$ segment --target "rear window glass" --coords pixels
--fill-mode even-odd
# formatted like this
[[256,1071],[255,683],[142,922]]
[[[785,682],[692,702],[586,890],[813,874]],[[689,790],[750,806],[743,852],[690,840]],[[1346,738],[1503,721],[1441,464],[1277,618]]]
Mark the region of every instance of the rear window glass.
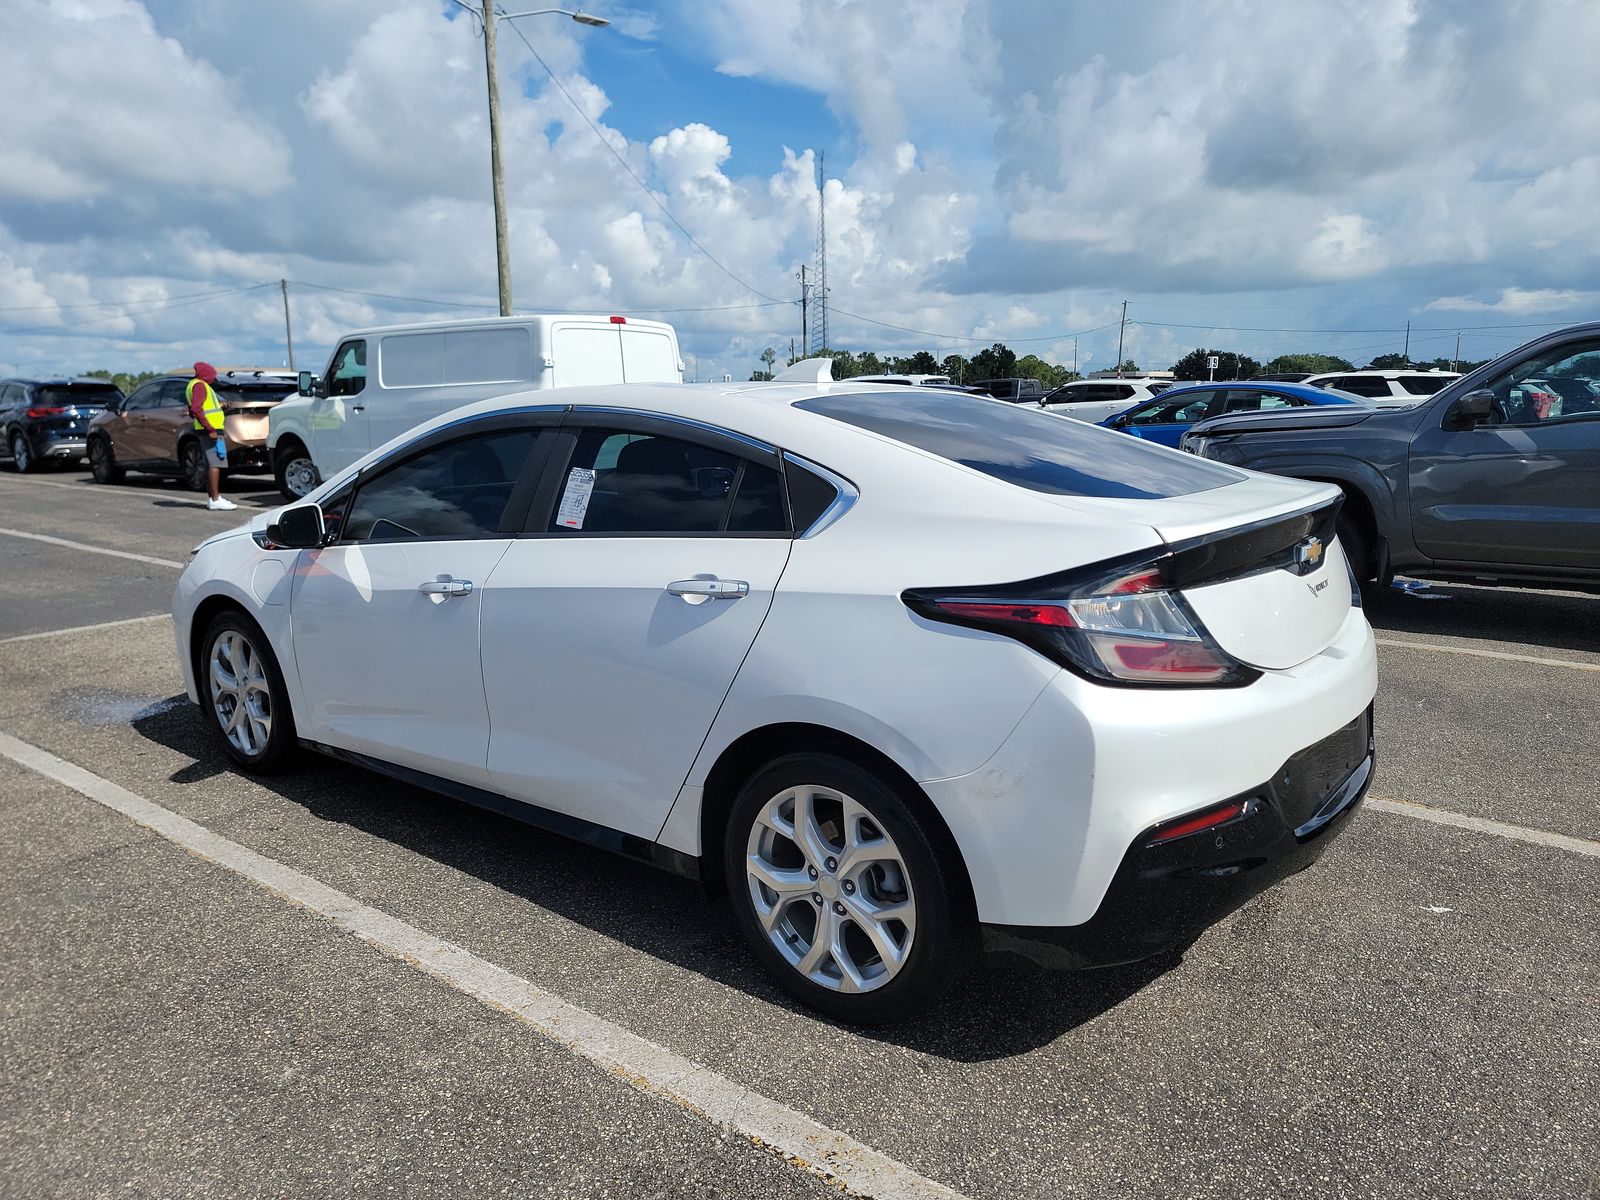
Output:
[[1415,395],[1432,395],[1441,390],[1450,383],[1454,382],[1453,378],[1430,375],[1410,375],[1398,377],[1396,381],[1405,392]]
[[34,390],[34,399],[36,403],[48,405],[96,405],[103,406],[114,400],[120,400],[123,396],[113,385],[91,386],[80,385],[39,387]]
[[1029,490],[1056,495],[1138,499],[1165,498],[1207,490],[1240,481],[1245,477],[1229,468],[1030,407],[1010,408],[955,394],[916,393],[887,396],[867,394],[829,395],[799,402],[795,407],[838,420],[920,449]]

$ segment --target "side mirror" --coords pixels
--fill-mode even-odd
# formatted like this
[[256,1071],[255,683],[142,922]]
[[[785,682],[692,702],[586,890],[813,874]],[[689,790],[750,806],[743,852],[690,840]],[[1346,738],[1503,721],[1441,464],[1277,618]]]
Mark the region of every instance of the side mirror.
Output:
[[267,537],[278,546],[297,549],[317,548],[323,545],[326,535],[322,511],[319,505],[311,503],[299,505],[286,509],[280,514],[278,522],[268,528]]
[[1471,430],[1492,415],[1496,401],[1495,393],[1488,389],[1479,389],[1459,397],[1451,406],[1442,425],[1446,430]]
[[297,390],[299,395],[308,397],[314,394],[315,377],[311,371],[302,370],[297,373]]

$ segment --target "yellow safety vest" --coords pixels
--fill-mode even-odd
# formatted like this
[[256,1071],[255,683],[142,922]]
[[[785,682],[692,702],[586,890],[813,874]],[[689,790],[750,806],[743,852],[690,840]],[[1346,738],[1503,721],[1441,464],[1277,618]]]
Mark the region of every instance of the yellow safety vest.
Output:
[[190,380],[186,387],[186,400],[191,416],[195,411],[195,397],[197,385],[205,391],[200,407],[205,420],[204,425],[199,417],[194,418],[194,428],[198,431],[221,435],[225,426],[225,415],[214,389],[204,380],[197,377]]

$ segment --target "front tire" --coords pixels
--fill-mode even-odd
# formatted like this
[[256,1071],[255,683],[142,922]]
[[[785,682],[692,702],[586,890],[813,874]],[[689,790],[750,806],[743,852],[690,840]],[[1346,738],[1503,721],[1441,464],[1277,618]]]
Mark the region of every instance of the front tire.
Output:
[[219,614],[208,626],[201,641],[202,653],[198,668],[202,705],[214,728],[221,734],[224,750],[235,763],[254,774],[269,774],[281,768],[292,755],[297,744],[294,724],[282,675],[267,639],[259,626],[236,610]]
[[309,453],[296,443],[289,443],[274,454],[274,468],[275,480],[283,496],[291,502],[299,501],[316,489],[323,481]]
[[198,439],[188,438],[181,444],[179,451],[179,463],[182,479],[190,490],[203,493],[209,493],[208,466],[205,455],[205,451]]
[[37,469],[37,461],[25,436],[19,431],[12,434],[10,445],[15,469],[18,473],[29,473]]
[[974,958],[978,942],[970,889],[956,853],[896,784],[834,754],[800,753],[776,759],[743,785],[730,814],[724,849],[725,876],[737,921],[759,958],[786,991],[800,1001],[848,1023],[875,1024],[899,1020],[938,1001]]
[[88,447],[89,464],[94,478],[100,484],[117,484],[122,482],[125,477],[125,470],[116,464],[114,449],[107,437],[100,436],[91,440]]

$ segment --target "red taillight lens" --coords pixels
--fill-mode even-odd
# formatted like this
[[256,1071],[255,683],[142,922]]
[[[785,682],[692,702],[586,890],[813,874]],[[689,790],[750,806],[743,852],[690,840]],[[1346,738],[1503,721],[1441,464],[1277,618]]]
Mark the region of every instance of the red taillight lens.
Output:
[[68,408],[57,406],[43,406],[26,409],[25,414],[28,418],[38,418],[63,415],[68,412]]
[[612,315],[609,319],[610,323],[619,325],[626,324],[626,318],[618,315]]
[[1146,845],[1157,845],[1221,826],[1246,814],[1251,806],[1248,800],[1231,801],[1160,827],[1147,840]]
[[1097,682],[1145,686],[1212,686],[1248,683],[1258,674],[1226,654],[1216,645],[1176,588],[1167,581],[1160,564],[1147,559],[1122,565],[993,588],[905,592],[901,598],[911,609],[930,619],[982,629],[1014,638],[1068,668]]
[[941,610],[951,615],[989,621],[1010,622],[1039,626],[1070,627],[1075,624],[1070,613],[1064,606],[1049,604],[1030,605],[1026,604],[947,601],[934,601]]

